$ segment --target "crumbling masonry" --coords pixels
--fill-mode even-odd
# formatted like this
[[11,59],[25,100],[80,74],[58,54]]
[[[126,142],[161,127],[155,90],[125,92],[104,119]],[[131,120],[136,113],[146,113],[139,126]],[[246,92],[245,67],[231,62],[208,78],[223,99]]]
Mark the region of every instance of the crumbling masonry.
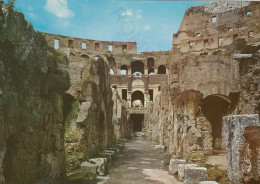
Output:
[[[186,11],[178,32],[173,35],[173,48],[169,51],[136,53],[137,47],[136,42],[111,42],[77,38],[35,32],[29,23],[25,21],[21,13],[16,12],[0,1],[0,75],[0,98],[0,184],[9,183],[67,183],[67,177],[86,166],[86,161],[112,146],[118,140],[142,133],[144,138],[152,144],[178,159],[180,164],[195,162],[219,150],[227,154],[229,180],[237,184],[260,182],[260,126],[259,122],[260,104],[260,2],[214,2],[200,6],[191,7]],[[205,169],[193,166],[187,170],[193,177],[194,168],[205,174]],[[185,165],[180,167],[185,175]]]

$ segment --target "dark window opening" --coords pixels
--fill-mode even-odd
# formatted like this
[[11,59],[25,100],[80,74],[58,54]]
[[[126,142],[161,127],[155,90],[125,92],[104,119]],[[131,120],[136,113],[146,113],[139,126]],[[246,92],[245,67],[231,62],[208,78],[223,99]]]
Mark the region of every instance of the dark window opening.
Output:
[[127,51],[127,45],[123,45],[122,47],[122,51],[125,52]]
[[95,43],[95,50],[98,50],[99,48],[99,43]]
[[89,56],[85,54],[83,54],[82,53],[81,58],[85,59],[89,59]]
[[134,61],[131,65],[131,73],[133,74],[137,72],[139,72],[143,74],[144,74],[144,63],[142,61],[136,60],[138,61]]
[[122,99],[126,101],[127,101],[127,89],[122,89]]
[[158,68],[158,74],[166,74],[166,67],[164,65],[160,65]]
[[144,115],[142,114],[132,114],[131,117],[133,129],[133,132],[141,132],[143,127],[144,117]]
[[219,150],[223,149],[222,144],[222,136],[223,138],[222,131],[222,117],[226,115],[228,111],[231,101],[228,97],[220,95],[210,95],[203,99],[201,109],[202,112],[206,117],[211,124],[212,128],[213,145],[213,149],[218,150]]
[[207,40],[206,38],[204,41],[204,46],[207,46],[209,42],[208,38]]
[[73,48],[74,47],[73,44],[73,40],[68,40],[68,47]]
[[154,69],[152,68],[148,68],[148,73],[149,75],[153,75],[154,73]]
[[228,31],[231,32],[233,30],[230,26],[230,28],[228,28]]
[[150,101],[153,101],[153,90],[151,90],[153,89],[149,90]]
[[158,86],[158,91],[161,91],[161,86]]
[[154,65],[155,61],[154,58],[148,58],[147,61],[148,70],[148,74],[154,74]]
[[139,91],[136,91],[132,93],[131,97],[131,101],[132,107],[137,107],[144,106],[144,96],[143,92]]

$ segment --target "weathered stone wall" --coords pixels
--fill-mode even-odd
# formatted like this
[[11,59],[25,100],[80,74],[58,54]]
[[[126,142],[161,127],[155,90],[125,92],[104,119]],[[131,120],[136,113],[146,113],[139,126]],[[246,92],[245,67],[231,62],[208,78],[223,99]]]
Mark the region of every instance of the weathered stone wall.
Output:
[[122,138],[126,138],[128,135],[129,134],[128,129],[127,119],[128,119],[127,115],[126,106],[126,102],[122,100],[121,99],[116,89],[112,89],[113,95],[112,100],[113,98],[113,119],[114,129],[115,135],[117,139]]
[[256,114],[250,115],[244,114],[246,115],[241,115],[227,116],[223,118],[225,135],[226,149],[227,153],[228,171],[228,175],[231,181],[237,184],[251,183],[255,183],[260,181],[259,168],[260,168],[259,163],[260,158],[259,151],[259,143],[260,127],[259,116]]
[[115,140],[115,135],[113,121],[112,123],[113,110],[112,91],[110,87],[109,69],[107,63],[101,58],[96,61],[91,59],[80,60],[69,58],[69,66],[67,69],[71,76],[72,86],[67,93],[67,99],[72,98],[73,105],[67,117],[66,122],[65,145],[67,157],[67,171],[70,172],[80,169],[80,164],[85,161],[94,156],[104,149],[110,147]]
[[[81,54],[86,54],[90,52],[92,53],[101,54],[111,53],[116,54],[136,54],[137,50],[136,42],[122,42],[110,41],[112,42],[107,41],[103,41],[86,39],[70,37],[52,34],[46,33],[42,33],[40,34],[44,35],[50,47],[54,47],[54,39],[59,40],[59,49],[64,50],[68,49],[72,51],[71,52],[75,53],[75,51],[80,51],[83,53]],[[82,48],[82,43],[86,43],[86,48]],[[112,48],[112,51],[108,50],[108,49],[109,44]]]
[[[178,33],[173,35],[173,50],[179,50],[183,52],[192,51],[199,51],[203,49],[216,49],[231,44],[235,38],[244,38],[248,41],[252,42],[256,42],[260,37],[260,28],[258,24],[260,15],[259,11],[260,7],[259,2],[215,2],[204,5],[192,7],[186,11],[179,29]],[[212,17],[216,17],[216,21],[212,22]]]
[[59,60],[59,55],[49,48],[46,41],[42,35],[34,31],[32,26],[24,18],[23,14],[15,11],[1,1],[0,2],[0,86],[0,183],[14,184],[45,183],[66,183],[65,170],[64,133],[63,108],[63,95],[65,90],[69,88],[69,77],[67,73],[58,68],[58,64],[64,60]]

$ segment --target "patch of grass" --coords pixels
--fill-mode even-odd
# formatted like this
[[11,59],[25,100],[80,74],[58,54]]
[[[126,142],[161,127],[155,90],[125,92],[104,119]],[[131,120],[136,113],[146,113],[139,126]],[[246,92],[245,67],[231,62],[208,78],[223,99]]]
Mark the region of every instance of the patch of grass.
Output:
[[61,64],[63,64],[67,65],[68,63],[66,55],[62,52],[58,50],[53,49],[55,48],[49,47],[48,48],[47,53],[50,57],[54,58],[54,60]]
[[81,184],[90,183],[92,184],[96,183],[96,176],[95,174],[84,171],[78,170],[80,171],[77,171],[69,175],[68,178],[69,184]]
[[208,174],[210,182],[211,181],[216,181],[220,184],[233,184],[229,179],[227,173],[227,171],[225,170],[219,169],[218,166],[214,165],[212,165],[206,164],[205,166],[208,170]]
[[83,85],[87,80],[88,82],[89,78],[88,76],[83,76],[85,77],[81,78],[82,79],[77,82],[78,85]]
[[65,124],[65,130],[67,130],[72,121],[73,120],[77,118],[79,110],[79,103],[80,102],[76,101],[72,104],[71,110],[66,119]]

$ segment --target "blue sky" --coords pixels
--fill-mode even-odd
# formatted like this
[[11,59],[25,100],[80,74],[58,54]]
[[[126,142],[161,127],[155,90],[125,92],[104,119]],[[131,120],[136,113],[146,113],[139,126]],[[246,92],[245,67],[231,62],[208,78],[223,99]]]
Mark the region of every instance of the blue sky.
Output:
[[170,50],[172,46],[172,34],[177,32],[183,16],[186,10],[191,6],[204,4],[206,1],[139,1],[106,0],[16,0],[15,9],[24,13],[27,20],[32,24],[35,29],[40,31],[69,36],[83,38],[108,41],[136,41],[138,45],[138,52],[147,51]]

